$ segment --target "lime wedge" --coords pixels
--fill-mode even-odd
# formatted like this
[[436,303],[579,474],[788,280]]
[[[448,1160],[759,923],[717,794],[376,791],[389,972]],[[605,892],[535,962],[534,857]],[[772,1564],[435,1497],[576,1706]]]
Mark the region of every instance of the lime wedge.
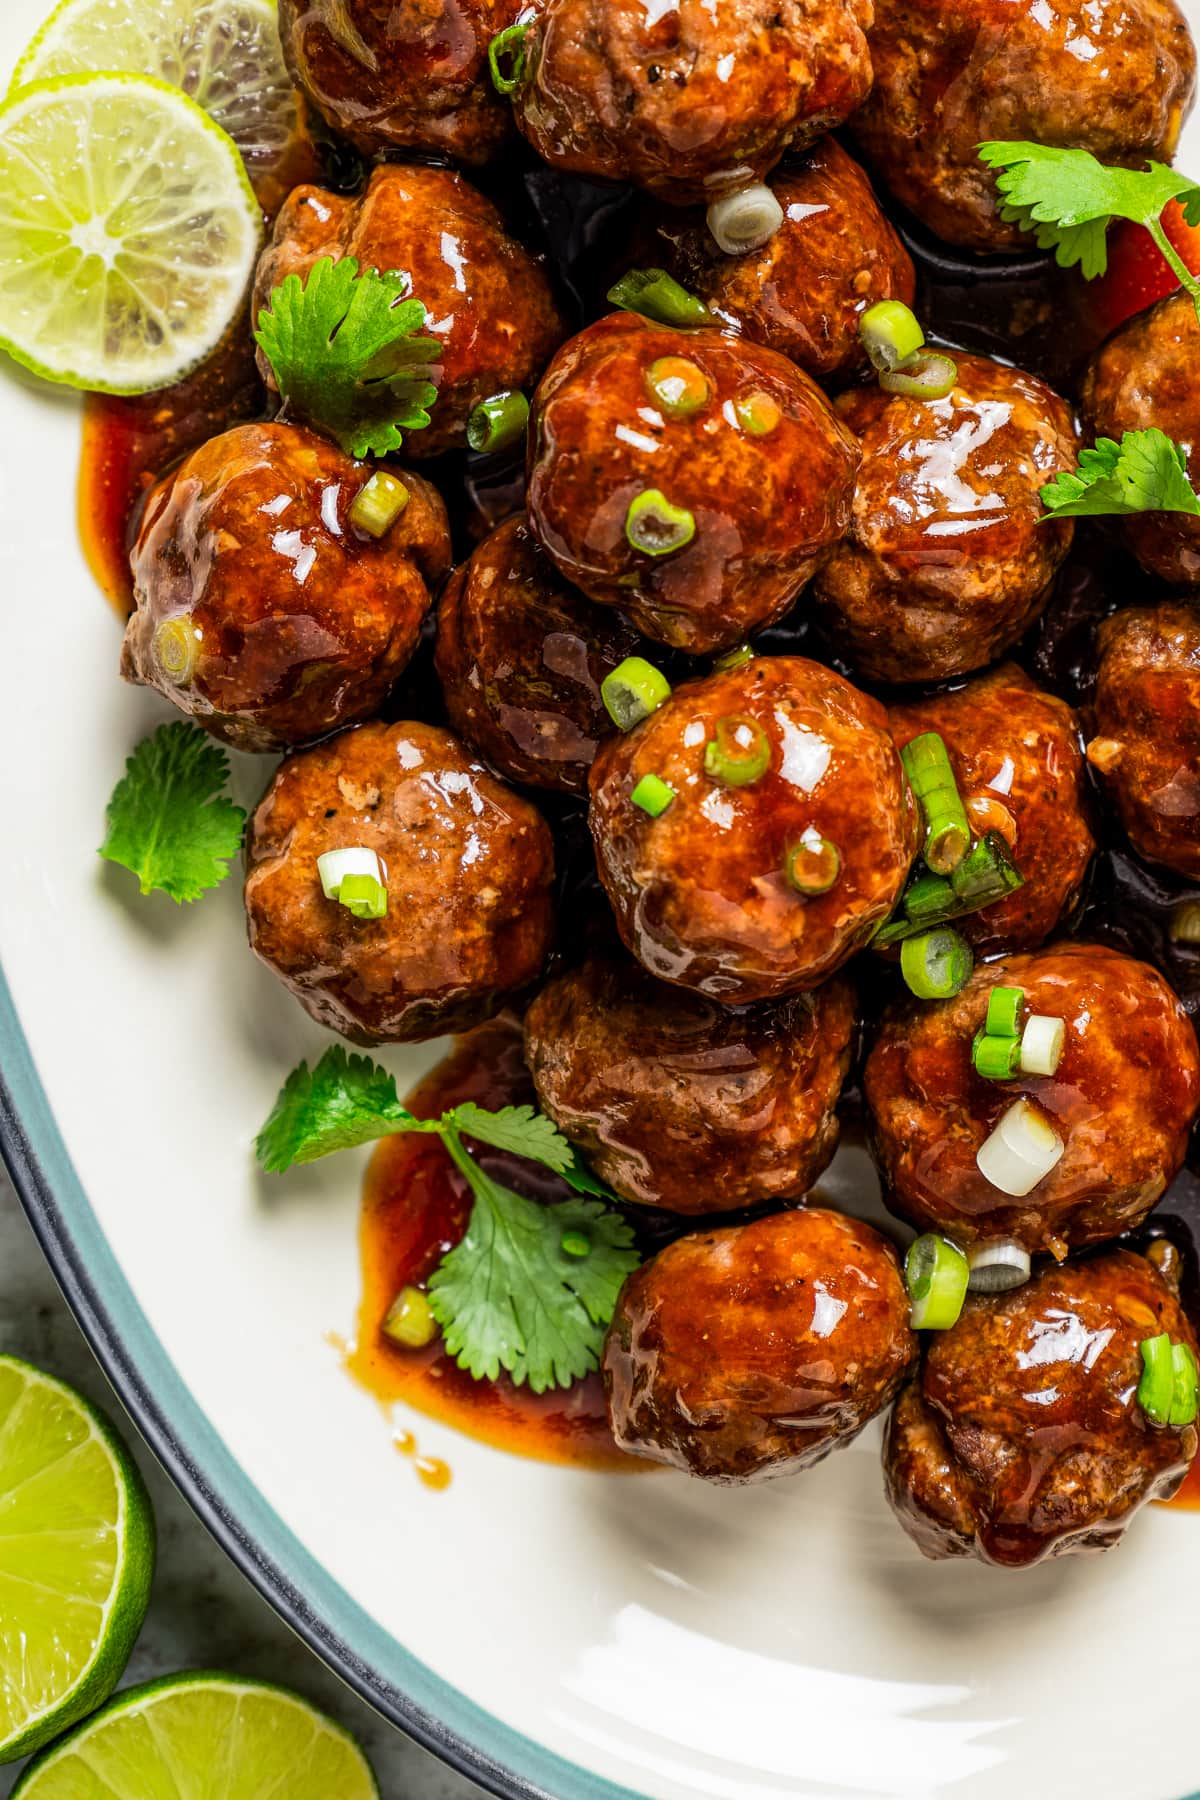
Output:
[[368,1763],[352,1738],[304,1700],[282,1689],[219,1674],[197,1673],[166,1678],[121,1693],[109,1705],[36,1760],[13,1789],[12,1800],[147,1800],[377,1800],[379,1792]]
[[261,197],[290,152],[302,128],[298,104],[284,61],[274,0],[62,0],[27,47],[14,73],[11,92],[28,83],[60,75],[120,70],[156,76],[186,92],[234,139],[242,153],[250,180]]
[[140,1474],[109,1424],[82,1397],[56,1380],[11,1357],[0,1357],[0,1764],[38,1748],[100,1704],[119,1680],[145,1615],[154,1563],[154,1519]]
[[176,382],[212,351],[237,314],[253,271],[262,231],[259,209],[235,145],[204,111],[177,89],[150,77],[116,73],[59,77],[22,88],[0,107],[0,346],[34,372],[67,385],[120,393],[143,392]]

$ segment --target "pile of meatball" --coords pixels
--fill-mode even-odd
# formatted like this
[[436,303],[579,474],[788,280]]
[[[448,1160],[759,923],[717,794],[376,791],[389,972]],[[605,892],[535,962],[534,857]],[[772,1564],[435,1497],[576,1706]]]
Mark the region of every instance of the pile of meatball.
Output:
[[[985,138],[1037,139],[1133,166],[1170,159],[1194,93],[1195,51],[1175,0],[673,0],[280,0],[280,27],[297,87],[369,168],[359,193],[300,187],[284,203],[258,271],[254,305],[325,256],[406,275],[441,346],[439,400],[392,468],[407,498],[384,530],[366,529],[354,505],[373,469],[274,409],[195,448],[150,494],[131,553],[135,592],[122,666],[236,750],[285,753],[247,827],[245,901],[251,946],[313,1018],[360,1046],[423,1041],[518,1007],[540,1105],[635,1216],[673,1216],[675,1235],[626,1282],[606,1339],[602,1375],[621,1448],[714,1482],[747,1482],[812,1466],[888,1409],[884,1481],[895,1514],[923,1552],[1016,1566],[1114,1543],[1143,1502],[1175,1491],[1197,1451],[1197,1427],[1158,1424],[1139,1407],[1140,1343],[1161,1332],[1197,1350],[1171,1245],[1137,1233],[1182,1167],[1200,1098],[1194,1026],[1161,972],[1120,949],[1072,935],[1102,826],[1152,869],[1200,881],[1200,520],[1145,513],[1126,525],[1128,547],[1157,582],[1152,601],[1115,611],[1094,636],[1094,691],[1080,714],[1012,659],[1072,557],[1074,521],[1044,518],[1040,493],[1097,436],[1155,424],[1183,443],[1200,480],[1200,328],[1182,292],[1137,315],[1096,351],[1071,395],[1007,362],[955,350],[956,382],[940,399],[883,392],[865,354],[858,323],[880,301],[915,302],[909,217],[978,263],[1028,248],[974,151]],[[943,739],[972,829],[1004,840],[1024,885],[962,921],[976,970],[953,998],[918,1000],[870,942],[898,906],[921,846],[921,823],[900,750],[929,731]],[[636,260],[665,270],[709,310],[694,327],[603,305],[579,331],[551,258],[515,234],[497,173],[532,154],[562,179],[636,189]],[[1008,1292],[972,1292],[949,1329],[914,1333],[899,1252],[910,1225],[968,1250],[1000,1240],[1032,1258],[1031,1279]],[[529,398],[526,464],[507,513],[473,544],[450,527],[474,409],[514,391]],[[1056,1073],[1002,1085],[976,1072],[971,1043],[1001,983],[1066,1025]],[[897,1240],[819,1202],[853,1069]],[[991,1185],[975,1156],[1016,1094],[1031,1095],[1062,1138],[1061,1160],[1019,1200]],[[352,846],[373,852],[386,876],[386,913],[361,918],[324,891],[317,859]],[[623,731],[600,689],[632,657],[670,671],[670,689]],[[562,847],[586,813],[599,920],[563,900]],[[761,242],[722,246],[722,205],[757,194]],[[714,777],[705,753],[723,735],[762,750],[746,778]],[[426,706],[399,677],[434,632]],[[829,879],[795,884],[792,859],[821,851]],[[787,619],[807,633],[773,654],[756,641]]]

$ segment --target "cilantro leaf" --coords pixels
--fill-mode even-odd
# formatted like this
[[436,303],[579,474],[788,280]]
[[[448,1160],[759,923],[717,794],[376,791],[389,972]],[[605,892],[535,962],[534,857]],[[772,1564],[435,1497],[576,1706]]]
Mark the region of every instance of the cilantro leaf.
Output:
[[398,1100],[394,1077],[366,1056],[351,1054],[337,1044],[326,1050],[311,1072],[304,1061],[290,1073],[254,1145],[258,1161],[267,1172],[282,1173],[295,1164],[307,1163],[332,1152],[359,1146],[395,1132],[439,1129],[437,1122],[417,1120]]
[[106,810],[107,832],[98,854],[137,875],[143,896],[160,889],[178,903],[191,902],[221,883],[229,872],[229,861],[238,854],[246,814],[220,793],[229,775],[228,759],[218,745],[198,727],[180,721],[163,725],[138,745],[125,764],[125,774],[115,787]]
[[1119,443],[1109,438],[1100,438],[1094,446],[1081,452],[1077,471],[1063,474],[1040,491],[1048,516],[1060,517],[1137,514],[1148,510],[1200,514],[1200,500],[1188,479],[1185,452],[1158,428],[1126,432]]
[[452,1123],[461,1132],[493,1147],[530,1158],[563,1175],[574,1161],[574,1148],[549,1118],[537,1112],[529,1105],[509,1106],[497,1111],[485,1111],[469,1101],[453,1108]]
[[327,430],[350,456],[383,456],[402,447],[403,433],[429,425],[429,409],[436,401],[440,342],[421,333],[427,315],[421,301],[408,295],[406,278],[396,273],[361,272],[355,258],[330,259],[318,259],[303,282],[298,274],[290,274],[272,295],[270,305],[259,313],[255,338],[270,363],[286,409]]

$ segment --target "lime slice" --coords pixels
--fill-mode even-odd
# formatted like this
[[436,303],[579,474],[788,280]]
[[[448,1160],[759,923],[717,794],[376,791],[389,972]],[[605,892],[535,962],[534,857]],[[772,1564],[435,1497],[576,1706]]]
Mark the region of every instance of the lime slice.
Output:
[[14,1788],[11,1800],[147,1800],[380,1800],[369,1764],[352,1738],[303,1699],[282,1689],[217,1673],[177,1675],[121,1693],[104,1709],[35,1761]]
[[82,1397],[56,1380],[11,1357],[0,1357],[0,1764],[37,1749],[103,1702],[119,1679],[145,1615],[154,1563],[153,1514],[138,1470],[108,1423]]
[[236,315],[251,278],[261,237],[261,215],[236,147],[202,109],[176,89],[149,77],[116,73],[59,77],[24,87],[0,106],[0,346],[38,374],[68,385],[121,393],[149,391],[176,382],[212,351]]
[[284,61],[274,0],[62,0],[26,49],[14,73],[11,92],[28,83],[60,75],[120,70],[152,75],[183,89],[239,144],[251,181],[260,196],[288,156],[302,126],[297,101]]

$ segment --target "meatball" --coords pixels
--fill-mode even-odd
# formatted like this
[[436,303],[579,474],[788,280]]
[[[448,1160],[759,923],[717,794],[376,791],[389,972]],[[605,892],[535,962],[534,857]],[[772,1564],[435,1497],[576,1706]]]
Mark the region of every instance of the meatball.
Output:
[[495,529],[453,576],[439,606],[436,665],[452,727],[504,775],[517,782],[572,793],[586,793],[588,773],[599,742],[616,730],[600,696],[601,681],[639,645],[637,635],[617,612],[595,606],[565,584],[538,547],[522,515]]
[[[980,966],[956,998],[940,1004],[909,1003],[888,1012],[866,1063],[864,1086],[888,1205],[920,1227],[944,1232],[966,1249],[992,1239],[1012,1239],[1031,1253],[1048,1251],[1055,1255],[1117,1236],[1141,1223],[1183,1164],[1190,1127],[1200,1104],[1200,1057],[1192,1025],[1164,979],[1150,966],[1097,944],[1070,942]],[[987,1081],[972,1066],[972,1041],[984,1021],[990,992],[996,985],[1022,988],[1028,1013],[1061,1018],[1067,1030],[1061,1061],[1054,1077]],[[1065,1146],[1061,1158],[1024,1199],[1015,1199],[991,1184],[976,1165],[976,1153],[1006,1110],[1024,1094],[1044,1113]]]
[[925,1556],[934,1559],[969,1555],[1003,1567],[1028,1567],[1050,1556],[1113,1548],[1141,1504],[1173,1495],[1197,1452],[1197,1428],[1156,1426],[1143,1412],[1136,1396],[1143,1368],[1139,1344],[1164,1332],[1196,1353],[1197,1339],[1173,1289],[1149,1260],[1126,1249],[1060,1267],[1050,1266],[1022,1288],[1002,1295],[969,1297],[955,1326],[930,1335],[920,1369],[905,1387],[893,1413],[884,1454],[886,1488],[893,1511]]
[[525,1016],[526,1053],[541,1107],[585,1153],[594,1171],[626,1200],[686,1214],[713,1214],[805,1193],[828,1165],[839,1137],[835,1108],[850,1062],[855,1015],[852,991],[838,978],[814,992],[734,1010],[650,978],[634,962],[595,957],[542,989]]
[[1193,97],[1196,57],[1183,10],[1170,0],[876,0],[870,45],[875,77],[873,91],[851,125],[857,141],[892,192],[942,239],[981,250],[1031,249],[1034,240],[1003,216],[994,176],[978,158],[978,145],[989,140],[1024,140],[1089,150],[1103,162],[1141,167],[1149,158],[1170,162]]
[[450,539],[444,506],[431,484],[405,470],[406,505],[382,538],[358,529],[349,518],[353,503],[373,471],[302,427],[276,422],[237,426],[199,446],[150,493],[131,558],[135,605],[123,639],[122,670],[127,679],[155,687],[219,739],[241,750],[268,751],[306,742],[374,713],[415,649],[432,592],[450,567]]
[[491,84],[486,53],[492,36],[515,21],[523,0],[279,0],[279,25],[286,58],[293,78],[325,120],[367,156],[408,148],[436,153],[473,166],[488,163],[512,135],[511,113]]
[[[247,828],[245,896],[251,948],[276,972],[314,1019],[362,1045],[417,1041],[477,1025],[538,975],[551,942],[554,862],[551,835],[537,810],[475,763],[448,731],[418,723],[374,723],[351,730],[282,763]],[[384,868],[389,901],[383,918],[361,920],[323,891],[316,860],[325,852],[359,846],[375,852]]]
[[[742,667],[683,684],[653,715],[628,734],[603,744],[592,767],[590,820],[599,869],[623,941],[651,973],[731,1005],[797,993],[829,975],[870,937],[898,900],[917,846],[917,816],[882,706],[823,665],[797,657],[754,658]],[[654,816],[641,804],[647,776],[667,786],[669,803]],[[709,771],[710,744],[737,784]]]
[[777,171],[769,183],[783,211],[785,221],[762,248],[734,257],[719,251],[703,219],[664,209],[656,221],[660,260],[728,326],[792,359],[816,380],[832,384],[853,379],[870,366],[859,336],[859,318],[875,303],[892,298],[911,304],[914,297],[914,268],[908,253],[879,207],[865,173],[831,137],[816,145],[803,164]]
[[784,357],[746,340],[710,330],[677,331],[627,313],[607,317],[569,342],[554,359],[536,394],[530,439],[528,503],[532,529],[563,575],[597,601],[620,606],[649,637],[697,654],[728,646],[783,615],[849,521],[858,456],[856,445],[815,385]]
[[932,402],[885,394],[878,386],[852,391],[837,402],[840,415],[861,440],[862,461],[849,532],[828,556],[811,589],[817,611],[836,646],[869,678],[887,682],[932,681],[977,670],[1012,645],[1045,607],[1051,582],[1072,541],[1073,521],[1044,519],[1039,489],[1076,465],[1076,439],[1070,408],[1039,379],[976,356],[959,354],[957,384],[948,397]]
[[1200,608],[1180,600],[1150,608],[1129,608],[1102,622],[1098,635],[1100,658],[1094,708],[1097,735],[1087,746],[1088,759],[1105,779],[1106,787],[1134,847],[1143,858],[1200,881]]
[[1075,715],[1064,702],[1038,689],[1017,666],[1008,662],[957,689],[890,709],[891,729],[898,747],[927,730],[939,733],[944,740],[968,816],[976,833],[996,832],[1007,842],[1025,885],[998,902],[962,920],[957,929],[981,952],[1029,948],[1044,942],[1081,893],[1095,845],[1085,811],[1084,765]]
[[[406,455],[422,458],[467,445],[466,426],[471,411],[482,400],[502,391],[532,386],[566,331],[541,262],[507,233],[496,208],[456,172],[388,164],[376,168],[363,195],[349,198],[311,185],[295,189],[278,216],[272,239],[259,260],[254,297],[255,316],[290,273],[304,278],[318,259],[354,257],[360,267],[399,272],[426,309],[426,331],[442,343],[438,395],[429,426],[406,435]],[[260,357],[264,375],[270,379],[269,365]]]
[[766,174],[788,148],[802,149],[843,121],[863,100],[871,84],[871,64],[862,25],[870,18],[870,0],[728,0],[720,9],[703,0],[680,0],[668,9],[633,0],[544,0],[530,23],[524,46],[524,74],[512,97],[518,126],[544,161],[579,173],[633,183],[674,204],[702,203]]
[[[1200,484],[1200,387],[1195,376],[1200,353],[1200,329],[1191,297],[1182,289],[1122,325],[1094,355],[1083,378],[1080,408],[1089,436],[1120,439],[1126,431],[1157,427],[1184,448],[1192,485]],[[1172,584],[1200,587],[1200,518],[1183,513],[1153,512],[1131,515],[1121,521],[1128,545],[1143,566]]]
[[909,1303],[896,1252],[886,1239],[865,1223],[824,1209],[807,1208],[728,1228],[690,1234],[677,1240],[631,1275],[621,1291],[605,1342],[602,1366],[612,1433],[621,1449],[720,1483],[744,1483],[809,1467],[852,1438],[887,1405],[916,1353],[917,1341],[908,1323]]

